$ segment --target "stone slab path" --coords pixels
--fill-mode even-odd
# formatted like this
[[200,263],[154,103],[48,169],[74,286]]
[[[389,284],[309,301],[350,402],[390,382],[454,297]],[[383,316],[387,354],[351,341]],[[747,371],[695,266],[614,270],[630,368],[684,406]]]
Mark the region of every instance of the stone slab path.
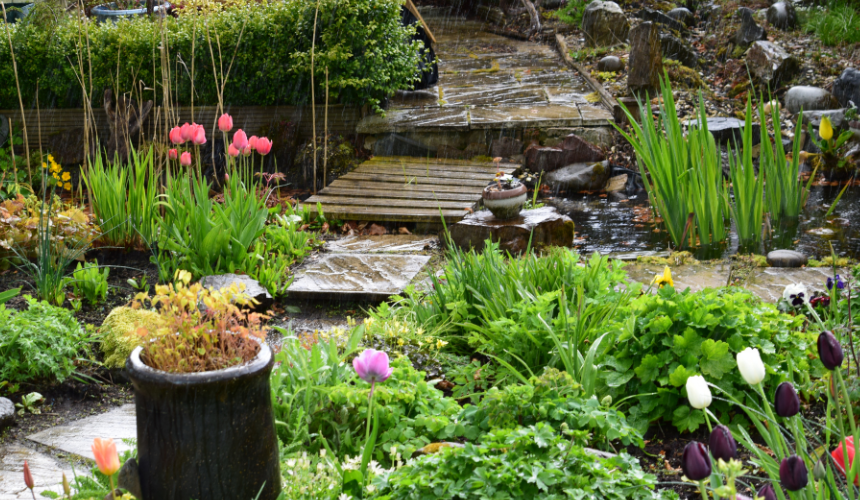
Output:
[[133,404],[127,404],[106,413],[85,418],[66,425],[50,428],[35,434],[28,436],[28,440],[59,450],[85,458],[92,459],[91,445],[96,437],[111,438],[116,441],[118,452],[122,453],[130,448],[121,440],[126,439],[136,439],[137,431]]

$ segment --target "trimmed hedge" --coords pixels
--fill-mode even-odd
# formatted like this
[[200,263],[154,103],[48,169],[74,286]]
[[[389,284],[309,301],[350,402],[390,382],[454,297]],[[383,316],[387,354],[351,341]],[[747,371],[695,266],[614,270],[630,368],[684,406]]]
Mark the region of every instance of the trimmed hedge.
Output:
[[[310,54],[316,1],[287,0],[236,8],[204,16],[191,15],[154,21],[143,17],[111,23],[86,22],[82,27],[75,18],[65,18],[53,26],[35,21],[12,24],[12,35],[25,106],[34,107],[37,83],[41,107],[81,107],[83,95],[76,74],[79,46],[83,45],[85,73],[91,73],[86,53],[92,54],[93,105],[100,108],[103,88],[138,94],[144,86],[143,97],[161,102],[163,94],[160,47],[163,30],[169,45],[171,92],[176,105],[190,105],[192,48],[193,44],[195,105],[217,105],[218,100],[207,33],[219,67],[218,40],[225,72],[236,53],[223,101],[229,105],[300,105],[310,102]],[[315,83],[321,97],[324,91],[325,69],[328,65],[331,98],[335,102],[377,105],[399,89],[412,88],[422,44],[409,40],[415,28],[400,25],[401,0],[321,0],[315,54]],[[4,35],[0,48],[0,108],[18,108],[18,99],[8,42]]]

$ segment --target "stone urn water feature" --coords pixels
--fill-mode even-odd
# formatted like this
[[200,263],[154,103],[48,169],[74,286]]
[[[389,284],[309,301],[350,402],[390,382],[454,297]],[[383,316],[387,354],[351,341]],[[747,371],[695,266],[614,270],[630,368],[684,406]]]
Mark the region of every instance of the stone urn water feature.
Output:
[[495,182],[485,188],[482,193],[482,198],[484,206],[499,220],[509,220],[518,217],[522,209],[527,197],[527,190],[526,186],[510,175],[502,175],[497,177]]

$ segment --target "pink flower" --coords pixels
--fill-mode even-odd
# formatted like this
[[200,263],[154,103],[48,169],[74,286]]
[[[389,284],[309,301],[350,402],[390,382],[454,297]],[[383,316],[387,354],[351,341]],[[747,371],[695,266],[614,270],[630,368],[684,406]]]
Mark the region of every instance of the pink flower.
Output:
[[249,146],[242,150],[242,154],[245,156],[249,156],[252,152],[252,148]]
[[95,438],[92,447],[92,449],[96,463],[101,472],[107,476],[111,476],[117,472],[120,468],[119,458],[117,452],[116,445],[112,439]]
[[169,159],[174,160],[176,160],[178,157],[178,153],[177,149],[170,149],[168,153]]
[[388,355],[384,352],[371,349],[366,349],[357,357],[353,361],[353,365],[356,372],[361,379],[369,383],[383,382],[389,378],[393,371],[389,366],[389,360]]
[[[831,454],[837,466],[837,469],[845,475],[848,469],[849,471],[853,464],[855,453],[855,449],[853,443],[853,436],[850,436],[845,439],[844,444],[847,452],[848,460],[847,469],[846,469],[845,457],[843,451],[843,444],[839,443]],[[855,477],[855,485],[860,484],[860,477]]]
[[25,460],[23,465],[24,479],[25,484],[28,489],[32,490],[34,487],[34,481],[28,465],[28,462]]
[[228,147],[228,154],[233,157],[239,156],[240,152],[233,144],[232,145],[231,143]]
[[192,162],[192,158],[190,152],[185,152],[181,153],[180,160],[180,164],[183,166],[191,166]]
[[206,137],[205,130],[204,126],[195,124],[191,126],[194,127],[194,134],[192,140],[195,145],[202,145],[206,143]]
[[219,117],[218,122],[218,128],[223,132],[229,132],[233,127],[233,119],[229,114],[225,113]]
[[258,137],[256,136],[251,136],[248,140],[249,145],[252,150],[255,150],[258,139]]
[[181,144],[185,142],[182,137],[182,133],[180,127],[175,127],[170,130],[169,135],[169,140],[174,144]]
[[238,129],[233,138],[233,144],[237,150],[243,150],[250,145],[246,133],[242,129]]
[[192,125],[187,122],[181,126],[180,130],[182,142],[186,142],[192,140],[195,131]]
[[257,140],[256,145],[256,149],[259,154],[264,155],[268,154],[272,148],[272,141],[265,137],[262,137]]

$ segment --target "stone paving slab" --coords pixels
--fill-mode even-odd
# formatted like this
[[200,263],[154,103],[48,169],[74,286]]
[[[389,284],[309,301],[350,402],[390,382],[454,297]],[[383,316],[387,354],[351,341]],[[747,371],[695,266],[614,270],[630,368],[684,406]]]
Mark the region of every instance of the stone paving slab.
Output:
[[411,253],[423,251],[438,245],[440,241],[435,236],[413,235],[397,235],[367,236],[348,236],[341,239],[327,242],[325,246],[326,250],[333,253]]
[[430,256],[409,255],[371,254],[362,253],[358,254],[329,254],[315,260],[306,260],[296,273],[294,281],[288,290],[288,297],[293,298],[324,300],[365,300],[380,301],[399,293],[407,286],[430,259]]
[[73,468],[70,464],[62,462],[49,455],[37,451],[24,446],[19,443],[11,443],[0,448],[0,500],[21,500],[32,499],[31,493],[25,486],[23,478],[23,463],[27,462],[34,480],[36,497],[41,498],[42,491],[51,491],[62,495],[62,474],[64,473],[71,482],[75,473],[88,475],[88,467],[75,467],[73,473]]
[[137,431],[134,408],[134,404],[127,404],[102,414],[89,417],[61,426],[50,428],[27,437],[27,439],[43,445],[88,459],[93,459],[91,448],[93,441],[96,437],[107,438],[113,438],[116,442],[118,452],[122,452],[131,448],[120,440],[125,439],[137,439]]

